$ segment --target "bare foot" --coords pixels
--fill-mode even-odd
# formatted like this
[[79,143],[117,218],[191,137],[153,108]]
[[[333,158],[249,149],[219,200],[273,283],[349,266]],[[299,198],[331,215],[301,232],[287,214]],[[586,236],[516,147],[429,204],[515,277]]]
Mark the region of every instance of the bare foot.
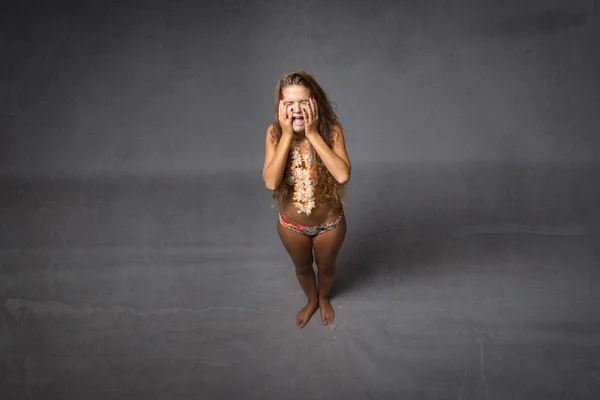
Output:
[[319,305],[321,317],[322,321],[324,325],[327,325],[332,323],[335,317],[335,313],[333,307],[332,307],[328,298],[321,298],[323,299],[319,299]]
[[300,329],[304,328],[318,307],[319,303],[314,301],[310,301],[296,314],[296,322]]

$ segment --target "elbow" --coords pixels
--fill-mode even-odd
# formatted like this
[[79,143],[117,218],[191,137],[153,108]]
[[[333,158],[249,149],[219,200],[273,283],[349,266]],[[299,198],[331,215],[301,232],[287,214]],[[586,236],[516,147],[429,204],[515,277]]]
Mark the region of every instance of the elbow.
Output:
[[338,182],[338,183],[342,184],[342,185],[347,183],[350,179],[350,175],[349,174],[345,174],[341,176],[340,176],[336,179]]
[[269,191],[274,191],[276,190],[278,185],[274,182],[270,181],[271,180],[265,179],[263,178],[266,189],[271,190]]
[[276,189],[275,188],[272,182],[268,181],[269,180],[264,179],[265,188],[272,191]]
[[350,173],[350,168],[349,168],[339,175],[336,179],[341,185],[346,184],[350,179],[351,171]]
[[263,174],[262,178],[264,182],[266,189],[273,191],[276,189],[276,185],[267,178],[269,177],[266,177],[264,172],[263,170]]

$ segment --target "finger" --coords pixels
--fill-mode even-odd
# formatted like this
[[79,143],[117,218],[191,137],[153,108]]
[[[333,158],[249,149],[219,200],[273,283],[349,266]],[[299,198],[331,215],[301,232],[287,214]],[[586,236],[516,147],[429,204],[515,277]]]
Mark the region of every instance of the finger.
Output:
[[307,109],[308,113],[309,113],[311,122],[313,122],[315,120],[314,109],[310,101],[309,100],[309,105]]
[[313,118],[313,115],[312,110],[310,104],[310,99],[308,103],[305,107],[306,109],[306,113],[310,122],[312,122]]
[[310,102],[313,116],[314,120],[318,118],[318,105],[313,95]]
[[281,109],[281,117],[285,122],[289,122],[291,118],[290,111],[288,108],[288,107],[285,102],[285,100],[282,95],[281,99],[282,98],[280,107]]
[[303,105],[302,109],[302,113],[304,120],[305,126],[310,123],[310,114],[309,116],[308,111],[305,105],[304,107]]
[[279,118],[281,119],[284,114],[285,116],[284,99],[282,95],[280,98],[280,99],[278,111]]

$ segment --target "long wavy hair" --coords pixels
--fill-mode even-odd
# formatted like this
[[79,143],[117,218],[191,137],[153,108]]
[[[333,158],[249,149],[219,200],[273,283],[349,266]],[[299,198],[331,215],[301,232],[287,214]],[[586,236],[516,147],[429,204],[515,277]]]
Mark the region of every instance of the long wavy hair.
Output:
[[[276,86],[274,104],[274,112],[272,136],[272,142],[276,147],[283,133],[278,117],[278,111],[282,90],[286,87],[296,85],[305,87],[310,91],[309,95],[314,96],[318,107],[318,132],[328,146],[332,149],[333,143],[333,129],[336,124],[341,127],[334,109],[325,92],[312,76],[304,71],[295,71],[282,76]],[[345,193],[345,184],[339,184],[327,169],[323,162],[311,145],[310,150],[313,161],[313,184],[316,201],[335,205],[339,205]],[[288,186],[283,178],[273,194],[273,200],[280,203],[287,194]],[[290,161],[288,156],[286,168],[288,168]]]

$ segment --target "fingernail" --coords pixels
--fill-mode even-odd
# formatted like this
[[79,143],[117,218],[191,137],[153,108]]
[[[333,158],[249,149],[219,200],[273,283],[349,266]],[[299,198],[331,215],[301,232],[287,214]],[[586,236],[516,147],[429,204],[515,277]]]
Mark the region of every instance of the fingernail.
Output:
[[284,100],[284,97],[282,96],[281,95],[280,100]]
[[290,111],[293,112],[294,110],[292,107]]

